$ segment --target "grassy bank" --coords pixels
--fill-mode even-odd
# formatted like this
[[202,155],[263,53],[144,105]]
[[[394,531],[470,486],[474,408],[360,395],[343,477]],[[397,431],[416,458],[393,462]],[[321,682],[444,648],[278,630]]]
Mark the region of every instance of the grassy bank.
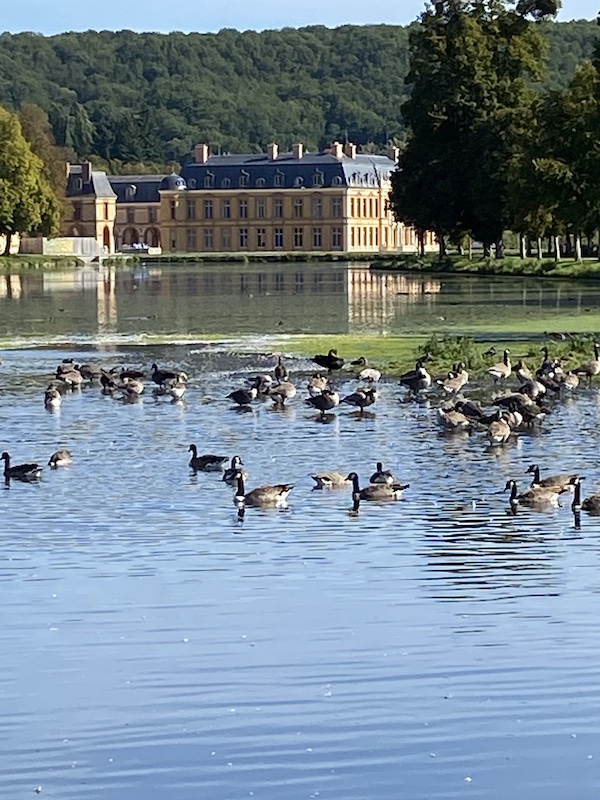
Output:
[[83,265],[83,261],[73,256],[56,256],[30,255],[12,255],[10,256],[0,256],[0,271],[7,272],[18,272],[19,270],[62,269],[72,268]]

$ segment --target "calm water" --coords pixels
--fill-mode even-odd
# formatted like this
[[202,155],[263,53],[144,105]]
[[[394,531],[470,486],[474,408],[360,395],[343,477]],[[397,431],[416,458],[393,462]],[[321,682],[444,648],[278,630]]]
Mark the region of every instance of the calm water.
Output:
[[[451,437],[439,435],[433,409],[400,402],[397,383],[384,381],[374,415],[361,420],[343,406],[329,424],[318,423],[299,395],[284,413],[258,403],[250,413],[234,411],[223,396],[272,362],[252,352],[231,354],[229,344],[148,346],[98,340],[97,285],[2,299],[0,322],[10,336],[45,333],[26,318],[34,304],[65,308],[64,329],[49,328],[49,336],[84,337],[83,345],[6,350],[0,373],[1,445],[18,461],[47,459],[58,446],[72,449],[73,466],[44,474],[39,485],[14,484],[0,491],[2,546],[0,550],[0,798],[26,798],[40,785],[44,796],[66,800],[258,799],[409,800],[464,798],[547,800],[596,800],[600,789],[600,662],[599,605],[600,521],[584,514],[577,530],[568,504],[552,512],[507,514],[506,496],[496,493],[513,476],[524,486],[526,466],[537,461],[545,471],[581,470],[588,494],[600,486],[600,395],[588,390],[555,411],[541,432],[489,453],[480,434]],[[67,355],[101,364],[179,365],[191,376],[185,402],[177,405],[147,396],[137,404],[121,404],[93,387],[65,396],[60,414],[49,414],[43,407],[43,389],[58,362]],[[243,456],[250,487],[277,480],[296,483],[286,510],[250,510],[239,524],[229,489],[213,474],[189,474],[189,442],[203,451]],[[207,297],[158,292],[151,307],[140,302],[148,285],[141,280],[137,290],[123,290],[114,332],[128,334],[144,329],[133,309],[152,314],[147,329],[181,330],[177,309],[199,307],[206,323],[218,330],[218,310],[232,300],[226,292]],[[322,469],[357,470],[365,483],[379,458],[412,485],[398,504],[364,504],[358,516],[350,515],[350,491],[312,492],[311,472]],[[236,299],[227,322],[232,332],[254,332],[243,299]],[[322,298],[337,297],[332,276]],[[297,375],[311,366],[300,361],[289,364]],[[356,383],[345,375],[340,389],[352,389]],[[340,290],[339,309],[347,307],[347,294]],[[281,308],[298,304],[291,293]]]

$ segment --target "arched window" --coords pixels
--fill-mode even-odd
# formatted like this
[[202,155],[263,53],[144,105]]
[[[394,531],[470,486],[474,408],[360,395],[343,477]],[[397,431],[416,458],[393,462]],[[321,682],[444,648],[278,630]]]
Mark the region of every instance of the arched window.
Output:
[[230,178],[223,178],[221,181],[221,187],[224,188],[228,188],[231,186],[231,182]]
[[294,181],[293,186],[297,188],[303,186],[304,182],[304,179],[300,176],[294,177]]
[[195,178],[191,178],[188,182],[188,185],[190,189],[196,189],[197,182]]
[[242,187],[247,187],[249,184],[249,177],[250,177],[248,172],[244,170],[242,170],[240,175],[239,182],[239,186]]
[[342,184],[342,180],[340,176],[334,176],[332,180],[332,185],[334,186],[338,186]]
[[204,188],[212,188],[214,187],[214,183],[215,177],[214,173],[208,172],[207,173],[204,178]]
[[265,178],[263,177],[261,177],[256,180],[256,187],[261,188],[265,187],[266,183]]
[[278,187],[283,187],[285,182],[284,181],[284,174],[281,170],[277,170],[274,177],[274,185]]
[[130,201],[134,199],[137,189],[138,188],[134,185],[128,185],[126,188],[126,199]]
[[313,186],[323,186],[324,182],[324,176],[323,172],[317,169],[314,174],[313,176],[312,183]]

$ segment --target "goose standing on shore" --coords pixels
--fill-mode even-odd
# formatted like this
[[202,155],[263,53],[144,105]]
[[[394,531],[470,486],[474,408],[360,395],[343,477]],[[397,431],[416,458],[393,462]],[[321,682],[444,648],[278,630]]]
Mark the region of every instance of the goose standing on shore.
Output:
[[503,361],[495,364],[486,371],[492,375],[496,384],[498,380],[506,380],[511,375],[512,368],[509,356],[510,352],[507,348],[503,353]]
[[326,368],[330,374],[333,370],[340,370],[344,365],[344,359],[338,356],[337,349],[331,348],[326,355],[320,354],[315,355],[312,360],[320,366]]
[[592,387],[592,379],[600,373],[600,357],[599,344],[594,341],[594,359],[581,365],[572,371],[577,375],[587,376],[588,380],[588,386]]

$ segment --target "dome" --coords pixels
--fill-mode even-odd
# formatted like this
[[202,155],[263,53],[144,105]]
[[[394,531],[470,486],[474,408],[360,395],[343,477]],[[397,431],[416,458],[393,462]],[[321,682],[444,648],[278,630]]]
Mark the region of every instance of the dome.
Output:
[[182,190],[187,188],[185,180],[179,175],[172,173],[172,174],[165,176],[161,181],[159,188],[159,190]]

